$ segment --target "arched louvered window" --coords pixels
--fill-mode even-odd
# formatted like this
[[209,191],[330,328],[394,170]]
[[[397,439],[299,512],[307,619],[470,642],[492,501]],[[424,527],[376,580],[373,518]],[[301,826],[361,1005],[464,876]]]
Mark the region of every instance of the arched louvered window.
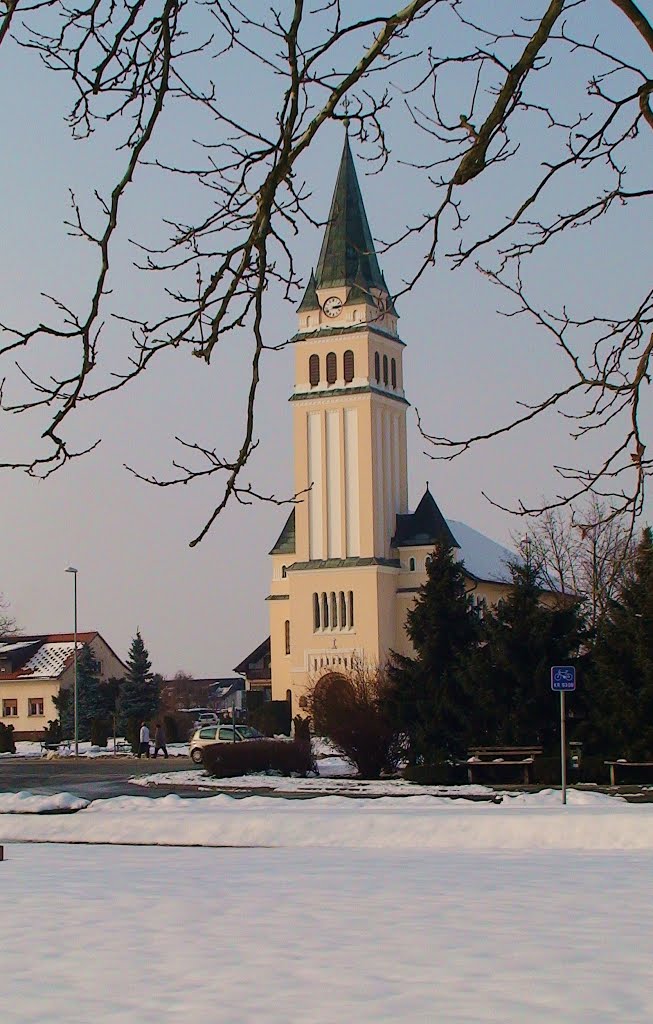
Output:
[[319,356],[316,354],[312,354],[309,359],[309,380],[311,387],[315,387],[319,384],[320,378],[320,369]]
[[329,628],[329,611],[328,596],[324,591],[321,596],[322,612],[322,628]]
[[391,384],[393,389],[396,389],[397,385],[397,370],[396,359],[392,357],[391,364]]
[[339,594],[340,616],[340,624],[341,628],[346,628],[347,624],[347,615],[346,598],[345,593],[341,591]]
[[288,655],[290,654],[290,621],[285,619],[285,654]]
[[374,358],[375,374],[375,378],[377,383],[381,382],[380,381],[380,357],[378,352],[375,352]]
[[348,615],[349,628],[354,628],[354,598],[353,591],[349,591],[348,594],[349,616]]
[[337,358],[334,352],[327,353],[326,362],[326,375],[328,384],[334,384],[337,378]]
[[331,613],[330,620],[331,628],[337,628],[338,622],[338,613],[337,600],[335,592],[331,592],[330,597],[330,607]]
[[344,379],[346,383],[350,383],[354,378],[354,356],[353,351],[347,350],[344,354],[343,364],[344,366]]
[[316,592],[313,595],[313,610],[314,626],[314,630],[320,630],[320,603],[319,596]]
[[416,568],[416,562],[414,557],[409,558],[409,571],[413,572]]
[[383,381],[384,385],[388,386],[388,359],[387,355],[383,355]]

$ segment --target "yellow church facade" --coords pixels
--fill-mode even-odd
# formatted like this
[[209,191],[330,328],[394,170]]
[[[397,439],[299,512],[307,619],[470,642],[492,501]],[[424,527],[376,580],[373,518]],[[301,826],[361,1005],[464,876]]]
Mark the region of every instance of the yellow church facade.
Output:
[[447,523],[428,488],[414,512],[409,511],[407,468],[406,414],[409,406],[403,387],[404,344],[398,333],[398,318],[376,256],[350,148],[346,139],[319,260],[298,310],[298,329],[294,338],[293,441],[295,490],[299,498],[272,550],[272,578],[269,598],[272,699],[290,699],[295,712],[309,682],[326,674],[351,669],[352,663],[383,664],[391,652],[412,653],[405,629],[406,614],[426,576],[426,560],[438,540],[447,542],[463,557],[476,601],[494,603],[506,592],[509,576],[505,561],[510,553],[464,525]]

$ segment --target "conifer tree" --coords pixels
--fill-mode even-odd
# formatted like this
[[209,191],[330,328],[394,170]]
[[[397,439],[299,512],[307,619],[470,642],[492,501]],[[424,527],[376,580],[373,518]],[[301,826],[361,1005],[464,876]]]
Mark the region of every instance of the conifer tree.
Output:
[[149,721],[158,709],[160,701],[160,677],[152,675],[150,658],[138,628],[137,633],[132,642],[127,661],[127,673],[120,689],[118,700],[118,726],[134,745],[141,721]]
[[595,668],[591,679],[588,703],[588,718],[585,737],[589,750],[617,758],[622,757],[632,760],[649,760],[653,758],[653,533],[646,527],[636,551],[632,571],[622,584],[617,597],[600,625],[594,653]]
[[463,564],[455,559],[451,548],[438,544],[427,562],[427,580],[420,588],[415,604],[407,613],[406,631],[415,649],[415,658],[393,654],[389,671],[394,687],[391,699],[394,713],[409,742],[409,759],[411,763],[434,763],[464,752],[468,735],[469,701],[458,672],[462,656],[477,644],[479,633],[478,618],[473,607],[471,595],[467,592]]
[[[106,738],[110,730],[110,721],[113,708],[113,698],[110,687],[100,681],[97,660],[89,644],[84,644],[78,653],[77,670],[78,716],[78,735],[80,740],[91,739],[101,745],[106,745]],[[54,700],[58,713],[62,735],[68,738],[74,734],[74,696],[72,688],[66,688]]]
[[474,696],[473,740],[490,745],[521,745],[537,743],[550,750],[558,740],[557,706],[552,699],[550,680],[551,666],[563,664],[578,664],[582,649],[587,639],[581,601],[568,595],[544,603],[539,566],[528,558],[526,562],[510,564],[512,587],[509,595],[485,613],[482,626],[483,644],[467,658],[463,671],[467,688]]

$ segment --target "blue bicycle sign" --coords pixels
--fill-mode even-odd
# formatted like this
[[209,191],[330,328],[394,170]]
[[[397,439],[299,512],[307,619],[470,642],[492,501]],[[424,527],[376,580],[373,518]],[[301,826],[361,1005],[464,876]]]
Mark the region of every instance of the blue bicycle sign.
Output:
[[567,666],[555,666],[551,668],[551,690],[560,692],[567,691],[574,691],[576,688],[576,672],[575,667]]

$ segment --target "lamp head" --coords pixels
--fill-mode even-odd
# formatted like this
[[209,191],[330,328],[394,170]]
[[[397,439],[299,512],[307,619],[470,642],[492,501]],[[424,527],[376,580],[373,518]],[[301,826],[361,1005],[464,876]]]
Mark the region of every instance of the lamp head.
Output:
[[78,570],[74,567],[67,567],[65,571],[66,573],[70,573],[77,574]]

